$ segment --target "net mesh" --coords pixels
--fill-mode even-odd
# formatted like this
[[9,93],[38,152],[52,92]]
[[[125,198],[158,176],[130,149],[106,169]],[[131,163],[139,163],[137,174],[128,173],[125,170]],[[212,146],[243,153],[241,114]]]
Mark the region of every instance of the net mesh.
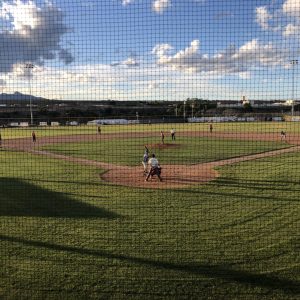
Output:
[[299,76],[300,4],[297,0],[259,1],[177,0],[25,1],[1,1],[0,8],[0,164],[0,299],[268,299],[297,299],[299,295],[299,233],[300,149]]

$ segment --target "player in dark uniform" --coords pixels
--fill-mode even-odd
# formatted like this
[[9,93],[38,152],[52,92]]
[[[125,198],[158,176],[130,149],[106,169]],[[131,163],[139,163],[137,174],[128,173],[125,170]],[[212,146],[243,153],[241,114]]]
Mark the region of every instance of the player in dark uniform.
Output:
[[281,141],[285,141],[286,139],[286,132],[282,130],[280,134],[281,140]]
[[36,143],[36,135],[34,131],[32,131],[32,139],[33,143]]
[[161,141],[163,145],[164,143],[164,136],[165,138],[163,131],[161,131]]

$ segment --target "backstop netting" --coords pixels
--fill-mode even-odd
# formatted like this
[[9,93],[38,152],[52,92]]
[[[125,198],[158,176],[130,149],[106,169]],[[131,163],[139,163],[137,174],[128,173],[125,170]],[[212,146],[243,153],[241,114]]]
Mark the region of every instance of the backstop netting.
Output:
[[300,220],[300,117],[299,80],[300,2],[296,0],[245,1],[197,0],[165,0],[37,1],[7,0],[0,3],[0,278],[0,299],[299,299],[300,276]]

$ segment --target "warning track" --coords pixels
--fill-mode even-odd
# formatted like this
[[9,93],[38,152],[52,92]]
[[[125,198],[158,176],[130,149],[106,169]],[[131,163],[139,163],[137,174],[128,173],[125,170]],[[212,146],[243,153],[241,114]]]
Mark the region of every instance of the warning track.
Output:
[[[163,182],[158,182],[155,177],[152,181],[145,182],[142,170],[142,166],[131,167],[96,161],[76,157],[53,153],[48,151],[38,150],[39,147],[51,144],[103,140],[132,138],[157,136],[157,133],[141,133],[130,132],[128,133],[104,134],[100,135],[74,135],[62,136],[44,137],[38,138],[37,143],[33,145],[31,138],[24,138],[5,140],[2,144],[3,148],[18,151],[22,151],[45,156],[78,164],[98,167],[106,171],[101,174],[101,179],[107,182],[118,185],[143,188],[161,189],[184,188],[209,182],[220,175],[215,169],[216,167],[273,156],[277,156],[283,154],[293,152],[300,151],[300,136],[296,135],[288,136],[286,141],[290,147],[278,150],[275,150],[257,154],[242,156],[213,162],[190,165],[162,165],[162,172]],[[264,133],[260,134],[256,133],[229,133],[217,132],[213,133],[201,132],[179,132],[176,136],[195,137],[211,137],[227,139],[267,141],[279,141],[281,137],[276,133],[272,133],[268,134]]]

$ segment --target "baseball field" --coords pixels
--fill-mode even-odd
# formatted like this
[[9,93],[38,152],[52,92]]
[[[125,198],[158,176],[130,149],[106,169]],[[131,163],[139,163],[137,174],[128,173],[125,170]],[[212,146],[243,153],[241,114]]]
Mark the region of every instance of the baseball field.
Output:
[[[0,187],[0,299],[298,299],[300,295],[300,167],[300,123],[270,123],[227,123],[213,124],[213,131],[209,133],[208,124],[103,125],[100,135],[94,126],[43,128],[5,128],[0,130],[2,139],[0,154],[1,172]],[[141,163],[145,147],[158,158],[162,168],[162,183],[154,177],[146,183]],[[173,127],[176,131],[176,141],[171,140],[170,131]],[[31,134],[34,129],[37,139],[34,144]],[[159,134],[162,130],[165,134],[164,144]],[[280,136],[281,130],[287,133],[285,139]]]

